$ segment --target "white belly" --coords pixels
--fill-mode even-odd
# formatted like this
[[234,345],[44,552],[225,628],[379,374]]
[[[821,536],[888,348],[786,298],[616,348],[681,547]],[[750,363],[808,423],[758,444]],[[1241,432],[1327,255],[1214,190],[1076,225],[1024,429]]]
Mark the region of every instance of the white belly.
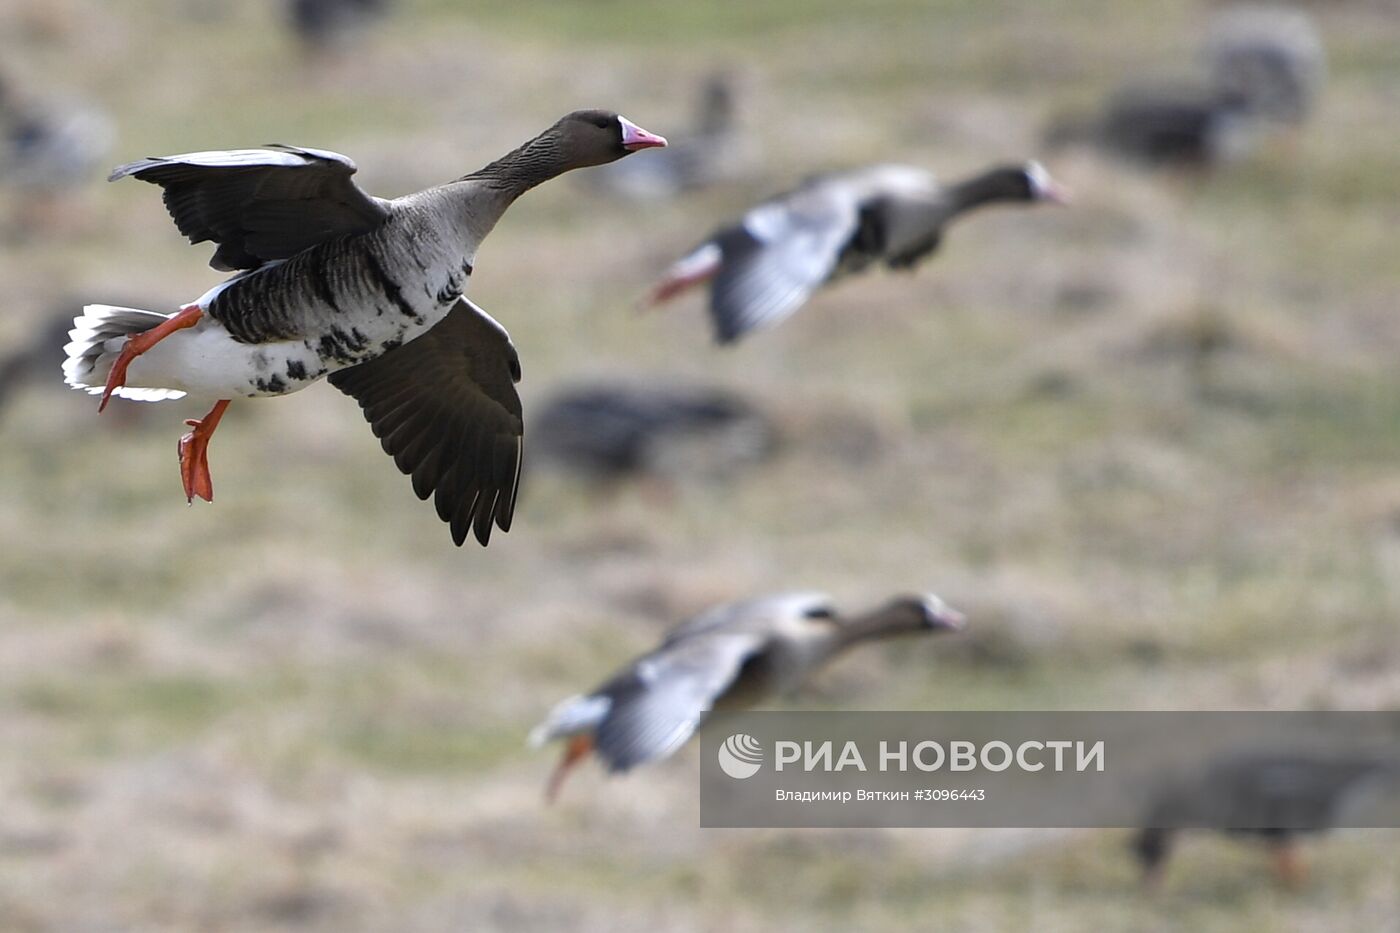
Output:
[[[420,336],[441,320],[456,301],[456,296],[441,304],[422,293],[414,296],[415,319],[393,314],[378,314],[336,323],[327,330],[336,339],[350,339],[371,349],[370,356],[348,361],[321,353],[321,337],[252,344],[235,340],[223,326],[206,315],[196,327],[172,333],[130,364],[126,384],[131,387],[176,389],[202,399],[246,398],[283,395],[297,391],[335,371],[378,354],[385,346],[398,346]],[[228,283],[222,283],[198,300],[202,307]],[[123,341],[114,339],[107,349],[114,357]]]
[[[211,399],[251,397],[286,394],[304,388],[321,375],[319,362],[301,341],[290,341],[253,346],[236,341],[218,325],[206,320],[195,328],[174,333],[134,360],[128,370],[126,385],[133,387],[178,389],[196,397]],[[306,377],[295,380],[287,376],[288,368],[297,373],[297,363]],[[107,349],[114,354],[121,349],[122,340],[113,340]]]

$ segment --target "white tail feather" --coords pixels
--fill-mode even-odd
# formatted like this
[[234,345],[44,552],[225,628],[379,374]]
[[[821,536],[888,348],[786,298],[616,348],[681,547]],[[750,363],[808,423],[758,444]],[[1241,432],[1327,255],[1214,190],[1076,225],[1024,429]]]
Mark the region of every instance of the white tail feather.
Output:
[[[93,395],[102,394],[111,368],[127,338],[151,329],[167,319],[167,315],[139,309],[94,304],[85,306],[82,315],[74,319],[74,328],[68,332],[71,340],[64,348],[67,357],[63,363],[64,383]],[[139,401],[157,401],[182,398],[186,393],[180,390],[152,387],[118,387],[113,394],[123,398]]]
[[662,303],[693,286],[711,278],[719,271],[723,258],[722,250],[716,242],[707,242],[674,263],[667,271],[662,281],[654,289],[651,297],[652,303]]
[[597,695],[576,695],[557,704],[544,721],[531,730],[528,739],[530,747],[539,747],[550,741],[592,731],[606,717],[612,702],[609,697]]

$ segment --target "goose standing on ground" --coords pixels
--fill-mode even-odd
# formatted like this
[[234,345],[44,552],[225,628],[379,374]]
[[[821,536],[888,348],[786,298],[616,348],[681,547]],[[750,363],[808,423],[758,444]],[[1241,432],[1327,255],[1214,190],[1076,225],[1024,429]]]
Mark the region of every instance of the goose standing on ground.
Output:
[[532,746],[559,739],[567,741],[563,756],[548,783],[546,797],[553,801],[570,769],[590,753],[595,753],[610,772],[618,773],[671,754],[692,736],[711,709],[749,708],[770,696],[790,691],[824,663],[859,643],[900,636],[962,629],[965,618],[933,595],[899,597],[875,610],[856,616],[840,616],[828,596],[817,593],[790,593],[716,607],[673,630],[658,648],[639,658],[592,692],[562,701],[530,735]]
[[1296,837],[1324,832],[1335,824],[1337,815],[1350,796],[1363,790],[1369,781],[1400,776],[1400,760],[1361,757],[1335,758],[1297,754],[1231,756],[1210,766],[1199,777],[1169,786],[1152,801],[1144,822],[1160,824],[1139,831],[1133,838],[1132,851],[1142,868],[1144,883],[1152,887],[1160,884],[1177,830],[1161,826],[1191,824],[1219,827],[1228,834],[1255,837],[1269,846],[1278,880],[1292,888],[1305,881],[1306,869],[1296,849]]
[[1059,117],[1047,127],[1044,136],[1046,146],[1053,151],[1070,146],[1088,146],[1148,168],[1204,169],[1242,159],[1256,146],[1260,129],[1251,115],[1247,99],[1235,92],[1185,83],[1139,84],[1116,91],[1098,115]]
[[1065,195],[1039,163],[995,168],[951,186],[939,186],[933,175],[921,169],[899,165],[880,165],[816,177],[797,189],[751,208],[738,223],[721,229],[673,266],[651,294],[653,303],[663,302],[696,284],[712,280],[709,306],[717,342],[730,343],[755,330],[774,326],[796,311],[819,287],[879,262],[896,269],[910,269],[937,249],[946,224],[970,210],[993,203],[1065,202]]
[[538,418],[531,424],[534,462],[551,463],[598,481],[615,480],[637,474],[665,477],[702,474],[721,475],[765,459],[776,446],[777,430],[767,417],[732,392],[698,386],[605,383],[580,385],[563,389],[540,407]]
[[493,523],[508,531],[515,500],[523,429],[516,385],[522,373],[507,331],[463,296],[481,242],[516,198],[533,187],[571,169],[611,162],[638,150],[666,145],[664,140],[612,112],[592,110],[568,114],[543,133],[485,167],[453,182],[390,201],[368,196],[352,182],[355,164],[339,153],[291,147],[206,152],[140,160],[115,169],[112,180],[130,176],[160,185],[175,224],[193,243],[214,240],[213,268],[237,273],[172,315],[92,304],[76,321],[63,370],[67,384],[102,396],[101,412],[111,394],[151,401],[191,395],[218,400],[178,445],[185,497],[213,500],[206,446],[231,398],[288,395],[327,375],[332,384],[358,401],[373,430],[421,499],[430,496],[459,546],[470,528],[485,545]]
[[1202,50],[1203,66],[1187,80],[1139,82],[1116,91],[1098,113],[1058,118],[1045,129],[1046,146],[1088,145],[1113,156],[1151,168],[1205,169],[1236,161],[1248,155],[1272,131],[1283,125],[1300,125],[1310,113],[1323,86],[1326,71],[1325,50],[1309,18],[1298,11],[1248,6],[1225,10],[1210,24]]

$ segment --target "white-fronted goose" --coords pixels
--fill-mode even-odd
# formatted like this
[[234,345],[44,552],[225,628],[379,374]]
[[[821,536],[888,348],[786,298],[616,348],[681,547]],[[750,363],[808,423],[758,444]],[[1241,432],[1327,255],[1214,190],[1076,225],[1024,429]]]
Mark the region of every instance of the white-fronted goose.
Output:
[[206,457],[208,440],[233,397],[282,396],[324,377],[359,402],[373,429],[421,499],[435,494],[436,509],[460,546],[470,528],[484,545],[494,524],[508,531],[515,499],[523,425],[515,384],[520,378],[519,360],[504,328],[463,297],[480,243],[515,199],[529,189],[570,169],[602,164],[666,142],[614,113],[594,110],[571,113],[511,153],[456,181],[390,201],[368,196],[352,182],[355,164],[336,152],[290,147],[208,152],[140,160],[115,169],[112,180],[130,176],[160,185],[174,222],[192,242],[215,241],[213,267],[237,273],[173,315],[93,304],[76,320],[64,370],[67,383],[108,399],[113,393],[142,401],[192,395],[218,400],[178,445],[186,498],[213,499]]
[[881,261],[892,269],[911,268],[937,249],[945,226],[958,216],[986,204],[1064,200],[1064,193],[1037,162],[994,169],[950,186],[941,186],[928,171],[901,165],[881,165],[816,177],[797,189],[755,206],[736,224],[721,229],[673,266],[651,295],[658,304],[696,284],[712,280],[709,309],[718,342],[733,342],[751,331],[776,325],[798,309],[819,287]]
[[539,415],[531,424],[533,462],[555,465],[595,480],[616,480],[635,473],[669,478],[677,474],[725,474],[739,467],[761,461],[773,451],[778,430],[766,416],[733,392],[707,387],[637,382],[578,385],[562,389],[539,407]]
[[645,160],[630,160],[603,167],[589,178],[599,188],[609,193],[640,200],[669,198],[739,177],[753,161],[752,139],[738,131],[735,118],[735,93],[732,82],[722,73],[708,78],[701,90],[698,110],[693,128],[688,134],[669,137],[669,145],[665,151]]
[[1113,156],[1151,168],[1207,168],[1237,160],[1248,154],[1258,141],[1258,127],[1249,112],[1246,100],[1238,94],[1204,86],[1179,83],[1127,87],[1116,92],[1098,115],[1058,118],[1045,131],[1045,144],[1052,149],[1075,145],[1092,147]]
[[1133,836],[1132,850],[1142,868],[1145,885],[1159,885],[1178,830],[1162,826],[1198,825],[1222,827],[1227,834],[1257,838],[1269,847],[1279,881],[1295,888],[1306,878],[1306,868],[1295,847],[1298,836],[1320,833],[1332,828],[1347,799],[1375,779],[1393,780],[1400,776],[1400,760],[1369,757],[1336,757],[1289,753],[1273,755],[1255,754],[1232,756],[1211,764],[1195,777],[1173,783],[1155,796],[1143,820],[1149,826]]
[[900,597],[870,612],[853,616],[840,615],[827,595],[816,593],[790,593],[719,606],[674,629],[657,649],[632,662],[592,692],[565,700],[531,733],[530,742],[537,746],[556,739],[568,740],[563,756],[548,785],[547,797],[555,798],[569,770],[591,752],[614,774],[669,755],[686,742],[712,709],[744,708],[794,688],[831,658],[858,644],[890,637],[961,629],[965,618],[933,595]]
[[1136,82],[1113,93],[1099,113],[1056,119],[1046,129],[1047,146],[1088,145],[1116,157],[1150,167],[1205,169],[1245,158],[1277,124],[1300,124],[1311,110],[1323,84],[1326,69],[1324,48],[1308,17],[1300,12],[1264,7],[1242,7],[1224,11],[1211,23],[1202,51],[1203,69],[1186,80]]

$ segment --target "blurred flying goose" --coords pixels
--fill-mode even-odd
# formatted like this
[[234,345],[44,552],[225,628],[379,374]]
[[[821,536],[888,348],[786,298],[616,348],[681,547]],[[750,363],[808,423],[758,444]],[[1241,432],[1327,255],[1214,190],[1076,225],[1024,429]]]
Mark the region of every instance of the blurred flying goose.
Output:
[[354,162],[338,153],[285,146],[142,159],[115,169],[112,180],[130,176],[163,186],[165,203],[180,230],[194,243],[212,239],[217,245],[211,266],[236,273],[172,315],[92,304],[76,321],[64,368],[66,383],[107,399],[114,394],[142,401],[194,395],[218,401],[178,444],[185,495],[213,500],[206,446],[231,398],[286,395],[323,378],[358,401],[372,428],[420,498],[435,494],[436,509],[460,546],[469,530],[485,545],[493,523],[508,531],[515,502],[523,427],[516,385],[522,372],[507,331],[463,296],[480,244],[512,202],[527,190],[570,169],[606,163],[666,142],[614,113],[592,109],[568,114],[535,138],[478,171],[453,182],[393,200],[370,197],[353,183]]
[[1295,841],[1299,836],[1324,832],[1335,825],[1339,811],[1372,782],[1400,777],[1400,759],[1336,757],[1290,753],[1277,755],[1241,754],[1213,763],[1195,777],[1166,786],[1152,801],[1144,820],[1148,825],[1133,837],[1132,850],[1142,868],[1144,882],[1150,886],[1160,884],[1177,830],[1163,827],[1190,825],[1223,827],[1227,834],[1254,837],[1267,844],[1272,853],[1275,873],[1283,884],[1293,888],[1305,881],[1306,869],[1296,850]]
[[689,134],[671,137],[665,151],[645,160],[631,160],[606,166],[590,176],[596,186],[610,193],[640,200],[669,198],[739,176],[752,161],[751,138],[738,132],[735,122],[735,92],[731,81],[722,73],[708,78],[702,88],[694,128]]
[[728,344],[752,331],[774,326],[793,313],[821,286],[881,261],[894,269],[911,268],[937,249],[946,225],[961,214],[987,204],[1047,201],[1063,203],[1066,197],[1041,165],[1034,163],[996,168],[950,186],[939,185],[932,174],[919,168],[886,164],[815,177],[795,190],[762,203],[748,211],[738,223],[721,229],[673,266],[651,294],[653,303],[663,302],[695,284],[712,280],[709,306],[717,341]]
[[793,689],[830,659],[857,644],[890,637],[961,629],[965,618],[933,595],[900,597],[863,615],[840,616],[828,596],[817,593],[789,593],[715,607],[673,630],[658,648],[636,660],[589,694],[565,699],[530,734],[531,745],[566,739],[565,751],[547,786],[547,799],[555,798],[569,770],[592,751],[610,772],[622,773],[640,764],[667,757],[687,741],[712,709],[744,708]]
[[562,389],[540,407],[538,417],[531,423],[534,461],[553,464],[594,479],[611,480],[634,474],[669,476],[679,473],[725,473],[735,468],[761,461],[775,448],[777,430],[768,418],[738,396],[720,389],[659,383],[603,383],[578,385]]

